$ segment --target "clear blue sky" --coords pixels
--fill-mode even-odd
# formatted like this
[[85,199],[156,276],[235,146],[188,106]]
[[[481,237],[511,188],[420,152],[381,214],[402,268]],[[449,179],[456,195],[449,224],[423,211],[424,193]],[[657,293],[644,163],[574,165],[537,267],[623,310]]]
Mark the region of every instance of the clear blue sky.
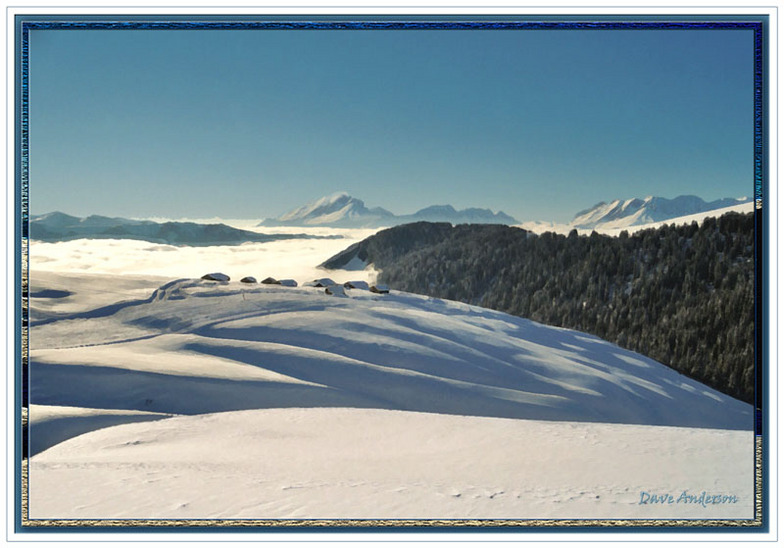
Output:
[[255,218],[277,216],[312,199],[340,190],[401,215],[432,204],[499,209],[522,220],[567,221],[579,210],[616,198],[696,194],[707,200],[753,194],[753,34],[751,30],[406,30],[33,30],[30,41],[30,203],[33,215],[58,210],[77,215]]

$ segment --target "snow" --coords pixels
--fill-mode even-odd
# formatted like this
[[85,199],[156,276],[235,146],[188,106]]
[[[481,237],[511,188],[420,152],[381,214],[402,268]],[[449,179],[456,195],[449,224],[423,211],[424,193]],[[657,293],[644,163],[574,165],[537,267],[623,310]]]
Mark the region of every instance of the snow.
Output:
[[270,218],[260,224],[265,225],[287,224],[302,226],[326,226],[330,225],[354,227],[371,226],[384,226],[386,218],[393,217],[391,213],[380,208],[367,209],[363,201],[352,197],[344,192],[340,192],[317,199],[282,215],[278,219]]
[[32,425],[31,429],[29,453],[33,455],[70,438],[76,437],[86,432],[126,423],[157,420],[170,416],[166,414],[145,412],[130,410],[117,410],[54,406],[30,405],[28,419]]
[[336,283],[333,279],[329,278],[318,278],[320,279],[315,279],[311,281],[305,282],[303,285],[306,287],[328,287],[336,285]]
[[[30,518],[466,518],[749,518],[754,514],[752,407],[712,390],[649,359],[594,337],[459,303],[396,292],[383,295],[345,288],[345,298],[334,298],[318,288],[216,283],[178,276],[174,281],[142,276],[61,274],[33,269],[31,307]],[[671,494],[676,501],[683,493],[732,496],[732,503],[706,505],[695,503],[641,504],[647,494]],[[357,271],[331,274],[338,283],[356,279]],[[233,275],[233,269],[214,260],[224,252],[217,249],[212,266]]]
[[352,271],[360,271],[368,269],[368,262],[364,261],[357,256],[354,256],[350,261],[343,266],[343,270]]
[[30,286],[30,313],[32,318],[41,319],[62,314],[70,314],[92,310],[111,305],[121,300],[140,300],[149,297],[152,291],[170,280],[170,278],[159,276],[133,275],[113,276],[89,273],[55,272],[31,269]]
[[651,222],[635,226],[624,226],[623,223],[607,223],[602,226],[600,232],[612,236],[618,236],[624,229],[630,233],[645,229],[658,228],[664,225],[681,225],[690,224],[693,222],[701,223],[706,217],[713,217],[717,218],[727,213],[733,212],[738,213],[752,213],[754,210],[754,202],[746,202],[740,204],[714,210],[682,216],[658,222]]
[[337,226],[344,227],[387,227],[419,221],[440,222],[449,222],[454,224],[473,223],[494,223],[512,224],[518,222],[501,211],[494,213],[490,209],[470,208],[458,211],[450,205],[437,205],[424,208],[412,214],[396,215],[380,207],[367,208],[362,200],[352,197],[343,191],[335,194],[317,199],[290,211],[277,218],[266,219],[260,224],[272,226],[283,224],[311,227]]
[[349,203],[351,199],[347,192],[340,191],[328,196],[324,196],[305,205],[288,212],[280,217],[280,222],[306,220],[315,213],[325,209],[329,210],[332,208],[338,207],[338,211],[330,211],[329,214],[344,213],[349,210],[344,211],[346,207],[350,208],[353,204]]
[[332,295],[338,297],[346,297],[347,295],[345,289],[343,285],[333,285],[326,287],[325,294]]
[[[619,236],[624,230],[630,234],[644,230],[658,228],[664,225],[683,225],[695,222],[701,223],[706,217],[718,217],[730,212],[743,213],[751,213],[754,209],[754,202],[747,202],[709,211],[671,218],[663,221],[653,222],[642,221],[643,210],[634,215],[613,221],[609,221],[601,223],[592,228],[577,228],[574,223],[564,224],[542,221],[525,222],[514,226],[539,234],[546,232],[551,232],[566,235],[572,230],[576,229],[579,235],[589,235],[594,232],[611,236]],[[585,223],[592,222],[589,218]]]
[[571,223],[572,227],[591,229],[598,227],[607,228],[628,228],[634,226],[662,222],[677,218],[696,214],[715,215],[718,210],[745,205],[750,210],[754,204],[747,198],[728,198],[717,200],[707,203],[697,196],[685,195],[671,199],[649,196],[643,200],[635,198],[623,201],[615,200],[608,204],[601,203],[588,210],[578,213]]
[[[752,432],[521,420],[443,415],[394,410],[296,408],[259,410],[177,417],[152,423],[128,424],[96,431],[65,442],[31,459],[31,517],[86,518],[326,518],[647,518],[751,518],[753,471],[747,448],[752,442]],[[705,506],[693,503],[641,504],[642,493],[699,494],[704,490],[711,494],[737,496],[737,502]]]
[[354,289],[369,290],[369,285],[367,282],[356,280],[350,280],[346,282],[345,281],[344,286],[349,289]]
[[[86,399],[99,397],[122,408],[169,412],[210,412],[210,405],[231,406],[236,402],[210,402],[208,391],[247,374],[242,369],[271,372],[325,386],[342,400],[387,408],[520,418],[614,422],[739,429],[752,427],[750,407],[698,384],[655,362],[594,337],[463,304],[400,293],[380,296],[363,290],[345,290],[350,299],[333,299],[323,289],[306,287],[249,286],[236,282],[218,285],[196,279],[169,283],[150,301],[127,302],[109,315],[87,315],[34,326],[30,351],[34,364],[31,391],[33,402],[88,407]],[[168,395],[163,387],[185,376],[194,383]],[[305,393],[291,405],[310,405],[313,394]],[[155,398],[143,394],[152,376],[155,381]],[[191,389],[199,401],[179,401]],[[277,379],[263,377],[268,385],[256,388],[261,392]],[[96,385],[96,394],[83,391],[90,384]],[[67,379],[78,379],[71,390]],[[152,398],[152,405],[138,403]],[[120,378],[123,385],[110,386]]]

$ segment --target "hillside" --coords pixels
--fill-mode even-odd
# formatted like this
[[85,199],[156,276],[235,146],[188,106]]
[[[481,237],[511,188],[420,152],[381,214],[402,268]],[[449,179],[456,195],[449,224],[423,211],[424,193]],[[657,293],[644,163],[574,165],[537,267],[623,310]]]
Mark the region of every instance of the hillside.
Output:
[[594,233],[590,236],[535,234],[513,227],[432,224],[422,223],[392,228],[355,244],[324,263],[325,268],[339,268],[354,258],[381,271],[379,280],[399,290],[478,305],[550,324],[588,332],[653,358],[730,395],[751,403],[754,392],[754,324],[753,320],[754,222],[751,214],[730,213],[718,218],[708,217],[701,225],[665,226],[615,238]]
[[34,404],[132,410],[157,413],[196,414],[263,407],[365,407],[498,417],[748,429],[751,415],[748,406],[717,393],[657,363],[593,337],[480,308],[408,294],[379,295],[363,290],[348,290],[348,297],[333,297],[314,287],[291,288],[181,279],[162,286],[147,299],[131,300],[42,322],[32,321],[30,402]]
[[[89,284],[73,285],[69,295],[38,286],[31,308],[57,312],[57,320],[31,321],[30,384],[30,518],[226,519],[407,518],[432,519],[567,518],[748,518],[754,515],[752,408],[683,376],[658,363],[597,338],[469,305],[398,292],[382,295],[350,289],[345,297],[330,296],[314,286],[293,288],[184,279],[164,284],[150,295],[95,308],[89,294],[113,288],[114,277],[92,276]],[[717,497],[727,503],[707,506],[687,502],[666,506],[643,503],[648,492],[682,494]]]

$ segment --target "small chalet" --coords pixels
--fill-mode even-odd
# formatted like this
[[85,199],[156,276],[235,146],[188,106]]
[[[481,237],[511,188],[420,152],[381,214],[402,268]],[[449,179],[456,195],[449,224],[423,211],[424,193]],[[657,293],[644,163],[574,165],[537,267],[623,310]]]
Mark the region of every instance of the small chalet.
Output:
[[218,272],[206,274],[200,279],[210,281],[226,282],[230,281],[230,277],[228,275],[221,273]]

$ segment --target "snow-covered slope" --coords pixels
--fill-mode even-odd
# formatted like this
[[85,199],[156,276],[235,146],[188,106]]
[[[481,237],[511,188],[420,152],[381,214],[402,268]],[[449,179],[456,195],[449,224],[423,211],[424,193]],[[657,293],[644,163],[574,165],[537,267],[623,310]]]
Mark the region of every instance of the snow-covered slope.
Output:
[[502,417],[741,429],[751,427],[751,407],[686,378],[658,363],[588,335],[547,326],[494,311],[408,294],[379,295],[363,290],[347,290],[348,298],[331,297],[318,287],[285,288],[186,279],[165,284],[148,299],[121,303],[54,321],[33,322],[31,398],[33,403],[191,414],[259,407],[351,406]]
[[684,216],[707,212],[751,202],[750,198],[728,198],[707,202],[696,196],[685,195],[670,199],[650,196],[642,199],[615,200],[609,203],[601,202],[589,209],[578,213],[570,224],[573,228],[584,229],[594,229],[598,227],[607,229],[628,227],[664,221]]
[[[32,316],[30,363],[30,518],[237,518],[326,517],[515,518],[538,517],[750,517],[753,512],[753,440],[751,407],[714,391],[658,363],[588,335],[458,303],[395,292],[384,295],[349,288],[345,297],[329,296],[321,288],[266,286],[184,279],[163,284],[152,295],[93,308],[68,304],[65,318],[56,300],[75,298],[40,288],[31,309],[42,309],[35,301],[49,300],[48,318]],[[734,498],[734,502],[709,506],[693,503],[662,505],[642,504],[646,493],[681,495],[684,490],[699,497],[701,492]],[[111,288],[113,278],[90,280],[95,292]]]
[[264,220],[259,226],[324,226],[348,228],[387,227],[419,221],[461,223],[490,223],[513,224],[519,222],[502,212],[494,213],[490,209],[470,208],[458,211],[450,205],[440,205],[427,207],[412,214],[396,215],[382,208],[367,208],[362,200],[354,198],[343,192],[329,196],[325,196],[293,210],[277,218]]
[[[245,411],[171,418],[152,423],[126,424],[89,433],[61,444],[31,459],[30,518],[262,519],[385,518],[453,519],[620,518],[720,519],[753,517],[753,432],[739,431],[503,419],[370,409],[322,408],[294,408]],[[672,503],[651,503],[651,496],[672,495]]]

